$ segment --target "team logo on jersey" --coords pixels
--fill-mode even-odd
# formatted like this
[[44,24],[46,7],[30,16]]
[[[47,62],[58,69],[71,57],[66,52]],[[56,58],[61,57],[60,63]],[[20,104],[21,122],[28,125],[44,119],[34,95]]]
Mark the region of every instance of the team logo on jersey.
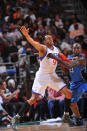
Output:
[[52,53],[56,56],[58,56],[58,53]]

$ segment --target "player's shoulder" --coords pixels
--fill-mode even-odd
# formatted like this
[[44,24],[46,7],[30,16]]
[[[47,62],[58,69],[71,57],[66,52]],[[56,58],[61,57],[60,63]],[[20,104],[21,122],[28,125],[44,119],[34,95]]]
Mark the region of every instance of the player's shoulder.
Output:
[[81,56],[85,57],[85,55],[81,53],[79,56]]
[[53,46],[55,51],[56,50],[59,52],[61,52],[59,48],[55,46]]
[[55,46],[53,46],[53,49],[50,48],[46,46],[46,49],[49,50],[53,51],[56,50],[60,50]]
[[69,54],[68,59],[72,60],[72,59],[74,56],[74,54],[71,55],[70,56]]
[[[69,56],[68,59],[72,59],[74,56],[74,54],[73,54]],[[78,55],[84,57],[85,57],[85,55],[81,53],[81,54]]]

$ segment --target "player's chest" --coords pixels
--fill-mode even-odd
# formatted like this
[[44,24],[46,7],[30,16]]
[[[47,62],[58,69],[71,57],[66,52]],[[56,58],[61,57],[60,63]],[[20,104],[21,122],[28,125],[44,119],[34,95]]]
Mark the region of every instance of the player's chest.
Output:
[[[51,58],[47,58],[48,63],[54,65],[54,67],[57,63],[57,61],[56,60]],[[54,55],[57,57],[58,57],[58,53],[51,53]]]

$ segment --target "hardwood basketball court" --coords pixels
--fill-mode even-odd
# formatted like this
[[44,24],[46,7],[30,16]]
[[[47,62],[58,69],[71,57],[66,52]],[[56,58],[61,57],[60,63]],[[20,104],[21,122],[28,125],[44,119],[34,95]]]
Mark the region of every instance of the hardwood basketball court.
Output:
[[[36,124],[32,125],[22,125],[18,127],[17,131],[87,131],[87,123],[84,124],[86,125],[80,126],[74,126],[70,127],[68,124],[60,122],[59,123],[55,122],[57,123],[47,123],[46,125],[46,123],[42,125],[37,125],[39,124],[34,125]],[[0,128],[0,131],[15,131],[11,128]]]

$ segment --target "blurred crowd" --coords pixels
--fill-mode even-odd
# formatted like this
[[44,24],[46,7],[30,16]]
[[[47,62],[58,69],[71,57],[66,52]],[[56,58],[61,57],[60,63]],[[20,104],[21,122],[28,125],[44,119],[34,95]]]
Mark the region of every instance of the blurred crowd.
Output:
[[[39,66],[39,60],[37,52],[31,45],[29,45],[21,33],[19,29],[20,26],[25,25],[28,29],[29,27],[29,33],[32,37],[34,40],[39,41],[43,44],[44,36],[47,34],[52,35],[54,41],[54,45],[60,49],[65,55],[67,58],[71,53],[72,55],[72,45],[75,43],[80,43],[82,48],[82,52],[87,58],[87,30],[82,22],[78,18],[78,14],[72,14],[64,13],[63,7],[61,5],[61,0],[7,0],[0,0],[0,78],[1,76],[0,85],[0,125],[8,125],[10,121],[10,117],[14,116],[18,111],[21,106],[25,101],[26,99],[30,97],[31,93],[31,89],[34,77],[34,75],[36,71]],[[62,117],[64,112],[64,96],[61,94],[59,94],[50,89],[46,90],[46,94],[45,98],[35,104],[31,107],[30,112],[26,114],[27,115],[23,117],[21,121],[37,120],[41,120],[49,118],[57,117],[58,116]],[[87,108],[85,105],[87,104],[87,95],[85,94],[78,103],[82,117],[87,117],[87,113],[84,113]],[[22,74],[19,73],[21,72]],[[21,77],[24,76],[23,78]]]

